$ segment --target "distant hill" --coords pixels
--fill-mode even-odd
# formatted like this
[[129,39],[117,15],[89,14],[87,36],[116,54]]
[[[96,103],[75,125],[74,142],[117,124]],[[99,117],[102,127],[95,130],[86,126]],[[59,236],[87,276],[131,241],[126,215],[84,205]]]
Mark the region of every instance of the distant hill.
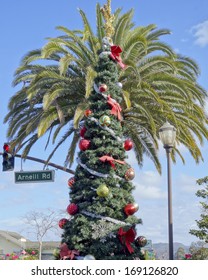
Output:
[[[161,260],[165,260],[169,259],[168,248],[168,243],[156,243],[154,244],[153,245],[153,250],[155,251],[156,255],[156,259]],[[186,254],[187,252],[188,254],[189,248],[191,246],[187,246],[181,243],[175,242],[174,245],[174,256],[175,254],[178,250],[179,247],[180,249],[180,247],[184,249]]]

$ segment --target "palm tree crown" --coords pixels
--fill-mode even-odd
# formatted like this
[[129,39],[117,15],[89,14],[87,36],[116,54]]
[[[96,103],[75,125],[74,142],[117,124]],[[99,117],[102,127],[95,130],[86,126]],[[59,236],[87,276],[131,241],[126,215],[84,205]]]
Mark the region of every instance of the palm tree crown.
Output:
[[[207,121],[204,106],[207,93],[197,82],[199,71],[197,64],[190,58],[176,54],[170,46],[160,40],[161,36],[171,33],[166,29],[159,29],[153,24],[146,26],[135,27],[132,21],[133,15],[133,9],[121,15],[121,9],[117,9],[114,14],[114,19],[113,23],[115,32],[112,38],[114,45],[119,45],[123,50],[122,57],[123,61],[128,67],[124,70],[119,70],[119,81],[123,89],[122,103],[124,135],[133,140],[135,152],[139,165],[142,165],[144,155],[148,156],[154,163],[159,173],[162,169],[157,155],[158,143],[158,128],[167,120],[177,128],[177,144],[183,144],[189,151],[197,163],[201,160],[202,156],[198,142],[202,145],[204,137],[208,138]],[[89,98],[96,73],[95,69],[103,39],[105,35],[103,15],[98,3],[96,8],[97,26],[96,35],[93,31],[84,12],[79,10],[84,26],[83,30],[70,30],[62,26],[57,27],[64,35],[54,38],[49,38],[47,44],[38,50],[34,50],[25,55],[15,73],[14,86],[23,84],[22,88],[12,97],[9,103],[9,111],[4,120],[9,123],[8,136],[17,150],[22,149],[23,156],[27,155],[32,147],[41,136],[48,135],[47,145],[50,140],[54,143],[63,130],[64,133],[49,156],[48,161],[60,145],[72,134],[72,140],[68,150],[65,165],[73,162],[76,145],[79,138],[78,129],[84,115],[84,111],[89,107]],[[174,161],[176,152],[184,160],[179,151],[175,148],[172,155]]]

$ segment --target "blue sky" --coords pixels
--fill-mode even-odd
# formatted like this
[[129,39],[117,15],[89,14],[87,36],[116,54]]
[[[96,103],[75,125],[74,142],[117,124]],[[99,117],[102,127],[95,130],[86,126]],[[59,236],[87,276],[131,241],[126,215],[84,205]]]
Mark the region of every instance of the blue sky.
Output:
[[[95,6],[98,0],[79,0],[75,1],[67,0],[58,1],[52,0],[44,0],[28,1],[24,0],[14,1],[9,0],[5,1],[0,0],[0,33],[1,37],[0,62],[0,85],[1,103],[0,118],[1,139],[2,147],[6,137],[7,125],[3,125],[3,119],[7,111],[7,105],[10,98],[17,89],[12,87],[13,73],[18,66],[23,55],[29,51],[43,46],[47,42],[45,38],[61,35],[54,27],[62,25],[72,29],[82,28],[82,23],[77,8],[83,9],[92,25],[95,26]],[[207,74],[208,64],[207,60],[208,54],[208,26],[207,1],[203,0],[177,0],[173,1],[161,0],[112,0],[112,11],[121,6],[125,12],[131,8],[135,8],[134,22],[138,25],[156,24],[160,28],[167,28],[173,31],[171,35],[163,37],[164,41],[169,44],[179,53],[192,58],[197,62],[201,70],[201,74],[198,81],[204,88],[208,90]],[[70,175],[61,171],[56,171],[56,178],[54,183],[34,184],[15,184],[13,172],[0,172],[0,229],[22,232],[28,238],[32,238],[31,234],[26,230],[21,217],[31,210],[40,210],[51,208],[64,211],[68,204],[68,192],[67,181]],[[138,214],[143,220],[143,225],[138,227],[138,235],[142,234],[156,242],[168,242],[167,215],[167,202],[166,163],[165,152],[161,145],[159,155],[163,170],[162,177],[157,173],[152,163],[147,158],[142,169],[138,169],[133,153],[129,152],[129,161],[137,172],[134,181],[136,186],[135,197],[140,207]],[[174,240],[188,245],[197,239],[189,234],[189,229],[195,227],[195,220],[199,218],[200,212],[199,202],[195,195],[197,188],[196,179],[203,177],[208,175],[208,149],[206,139],[202,150],[205,161],[197,165],[184,147],[180,147],[186,162],[184,166],[178,158],[178,163],[172,166],[173,188],[173,206]],[[46,159],[50,150],[44,151],[44,142],[42,139],[31,151],[31,156]],[[44,166],[27,160],[23,165],[23,170],[40,170]],[[64,161],[64,148],[55,155],[52,161],[61,165]],[[16,159],[15,171],[20,171],[20,160]],[[106,1],[99,1],[101,5]]]

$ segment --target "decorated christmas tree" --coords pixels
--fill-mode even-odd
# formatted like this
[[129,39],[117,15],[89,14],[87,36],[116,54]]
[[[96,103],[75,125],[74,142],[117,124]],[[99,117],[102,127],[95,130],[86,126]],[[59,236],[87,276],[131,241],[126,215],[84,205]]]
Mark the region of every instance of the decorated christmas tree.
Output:
[[141,223],[141,219],[135,216],[139,208],[134,199],[132,192],[134,189],[132,182],[135,176],[133,168],[126,162],[127,156],[127,152],[133,148],[133,144],[131,139],[125,139],[125,131],[122,125],[122,112],[120,104],[122,101],[122,85],[118,79],[118,71],[123,71],[127,66],[122,61],[121,55],[122,49],[118,46],[113,44],[111,38],[114,31],[112,23],[114,17],[111,15],[110,0],[102,10],[105,21],[105,27],[106,37],[103,38],[102,48],[99,52],[99,59],[95,69],[96,75],[91,94],[89,98],[90,104],[89,108],[85,112],[85,117],[81,124],[80,131],[79,151],[77,161],[77,167],[75,172],[75,176],[69,179],[68,183],[70,191],[70,203],[67,208],[69,219],[64,218],[60,220],[59,225],[63,230],[62,240],[60,248],[60,259],[96,259],[100,260],[109,259],[144,259],[144,251],[142,248],[146,243],[146,238],[136,233],[136,225]]

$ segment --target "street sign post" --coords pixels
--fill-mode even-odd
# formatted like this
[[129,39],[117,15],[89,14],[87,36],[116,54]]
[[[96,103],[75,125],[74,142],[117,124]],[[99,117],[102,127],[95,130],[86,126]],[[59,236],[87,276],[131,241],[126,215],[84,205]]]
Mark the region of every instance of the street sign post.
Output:
[[39,171],[25,171],[15,172],[15,183],[33,183],[50,182],[54,182],[55,175],[55,171],[53,170],[43,170]]

